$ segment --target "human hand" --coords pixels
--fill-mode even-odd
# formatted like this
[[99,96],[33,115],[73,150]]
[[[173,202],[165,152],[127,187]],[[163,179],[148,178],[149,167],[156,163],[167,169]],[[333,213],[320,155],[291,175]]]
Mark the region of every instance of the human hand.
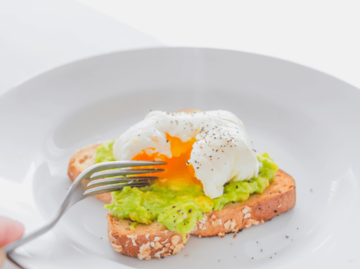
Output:
[[2,247],[10,243],[19,239],[23,235],[24,231],[24,226],[20,222],[4,217],[0,216],[0,264],[0,268],[2,268],[5,260],[5,253],[1,250],[1,246]]

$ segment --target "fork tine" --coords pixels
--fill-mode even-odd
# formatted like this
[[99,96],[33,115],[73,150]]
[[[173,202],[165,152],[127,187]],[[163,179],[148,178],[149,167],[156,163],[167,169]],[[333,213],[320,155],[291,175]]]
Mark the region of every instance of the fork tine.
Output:
[[118,169],[116,170],[112,170],[97,172],[91,175],[90,178],[91,180],[96,179],[109,177],[122,176],[130,175],[143,174],[155,173],[162,172],[165,170],[163,169]]
[[158,179],[157,177],[121,177],[117,178],[107,178],[95,180],[90,181],[87,185],[87,187],[92,187],[104,185],[109,184],[126,183],[131,184],[129,183],[145,182],[149,182]]
[[85,174],[83,174],[83,178],[89,178],[93,173],[106,170],[120,168],[126,168],[144,166],[166,165],[168,163],[161,161],[113,161],[109,162],[104,162],[96,164],[89,168]]
[[127,186],[134,187],[144,187],[150,185],[146,182],[138,182],[140,183],[122,184],[108,185],[104,186],[96,187],[86,190],[83,194],[85,197],[99,194],[111,192],[120,190]]

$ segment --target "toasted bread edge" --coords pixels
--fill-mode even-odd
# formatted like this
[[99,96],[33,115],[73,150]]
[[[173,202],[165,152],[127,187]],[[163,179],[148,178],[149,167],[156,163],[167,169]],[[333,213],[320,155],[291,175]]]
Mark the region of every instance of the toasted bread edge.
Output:
[[[278,170],[275,180],[265,190],[262,194],[253,194],[246,202],[229,203],[221,210],[205,214],[204,218],[199,220],[191,234],[200,237],[210,237],[215,236],[224,237],[226,233],[238,232],[253,225],[257,225],[266,222],[279,215],[286,212],[295,206],[296,200],[296,188],[294,179],[282,170]],[[124,255],[138,258],[144,260],[155,258],[163,258],[179,252],[186,245],[181,234],[169,230],[160,223],[155,222],[149,225],[141,224],[134,229],[130,229],[131,221],[118,219],[108,214],[108,235],[111,245],[115,251],[119,252]],[[77,152],[71,159],[69,163],[68,174],[70,179],[74,181],[79,174],[85,169],[95,163],[96,148],[100,145],[98,144],[86,148]],[[106,193],[95,197],[106,203],[111,203],[111,193]],[[189,239],[189,233],[185,236]]]

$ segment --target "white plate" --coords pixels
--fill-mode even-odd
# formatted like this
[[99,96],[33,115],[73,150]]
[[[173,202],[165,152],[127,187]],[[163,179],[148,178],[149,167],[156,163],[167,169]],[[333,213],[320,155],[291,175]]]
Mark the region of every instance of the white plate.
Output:
[[99,141],[115,138],[130,126],[143,118],[150,109],[174,111],[182,108],[221,109],[232,111],[243,121],[258,151],[268,151],[281,168],[295,177],[297,188],[297,204],[293,210],[264,224],[244,230],[234,239],[231,234],[223,238],[190,239],[186,247],[177,255],[163,260],[141,261],[123,256],[113,251],[107,240],[105,210],[102,203],[93,198],[82,201],[68,212],[53,231],[21,248],[11,256],[26,268],[205,268],[340,268],[358,268],[360,264],[358,244],[360,240],[360,175],[359,140],[360,92],[355,88],[332,77],[299,65],[272,58],[239,52],[209,49],[177,48],[161,48],[115,53],[84,60],[54,69],[30,80],[12,90],[0,98],[0,144],[1,212],[22,220],[29,231],[36,227],[56,209],[70,184],[66,174],[68,161],[76,150]]

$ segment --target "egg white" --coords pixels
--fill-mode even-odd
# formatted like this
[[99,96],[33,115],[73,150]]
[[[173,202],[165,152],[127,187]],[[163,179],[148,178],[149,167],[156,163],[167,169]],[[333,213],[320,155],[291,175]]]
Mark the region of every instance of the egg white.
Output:
[[230,181],[239,181],[249,179],[258,174],[259,168],[259,164],[251,142],[246,132],[243,124],[235,115],[227,111],[218,110],[214,111],[191,113],[172,113],[157,111],[150,112],[144,120],[131,127],[114,142],[114,158],[117,160],[130,160],[140,153],[144,150],[148,155],[156,153],[172,158],[171,144],[167,143],[166,132],[171,136],[180,138],[182,142],[186,142],[193,138],[197,140],[193,145],[190,158],[188,163],[193,165],[195,172],[196,178],[202,182],[205,195],[211,198],[215,198],[223,195],[224,184]]

